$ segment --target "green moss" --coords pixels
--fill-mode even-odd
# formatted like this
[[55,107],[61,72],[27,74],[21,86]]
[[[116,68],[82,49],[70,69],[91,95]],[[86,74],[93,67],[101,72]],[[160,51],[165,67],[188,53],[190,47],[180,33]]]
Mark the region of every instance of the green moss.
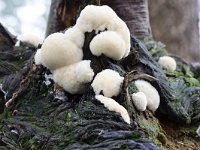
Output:
[[191,77],[184,77],[184,79],[187,85],[190,86],[200,86],[200,82],[195,78]]
[[161,132],[159,132],[157,136],[157,139],[163,144],[161,145],[165,145],[167,141],[167,137],[165,136],[166,135]]
[[178,77],[184,76],[184,73],[176,70],[174,71],[170,71],[166,73],[168,77],[169,76],[173,76],[177,78]]
[[158,58],[162,56],[167,55],[167,51],[164,44],[160,42],[153,41],[153,40],[148,38],[144,40],[146,46],[148,50],[154,58],[158,60]]
[[3,113],[1,114],[0,115],[0,123],[5,119],[7,119],[11,117],[12,115],[10,111],[6,108],[5,108]]
[[195,86],[199,87],[200,85],[200,81],[194,77],[194,73],[191,71],[189,66],[185,64],[181,67],[183,67],[183,70],[181,71],[176,70],[172,72],[167,72],[167,75],[172,82],[173,78],[172,78],[174,75],[175,79],[181,77],[184,79],[185,83],[187,86],[188,87]]
[[128,92],[130,96],[132,94],[138,92],[138,90],[133,81],[128,87]]
[[187,134],[191,136],[196,136],[196,131],[199,125],[200,124],[192,124],[188,126],[181,126],[180,128],[180,132],[184,132],[182,133]]
[[17,69],[18,71],[22,68],[24,67],[25,63],[23,60],[17,59],[19,60],[15,60],[11,62]]
[[161,126],[159,124],[158,120],[155,118],[151,119],[139,118],[138,121],[139,125],[147,134],[147,138],[151,139],[156,145],[160,146],[165,145],[162,143],[166,143],[166,137],[162,130]]
[[132,134],[131,138],[134,140],[140,139],[141,137],[141,133],[135,132],[137,133]]
[[183,71],[185,74],[185,76],[189,77],[193,77],[194,75],[194,73],[190,70],[190,66],[186,64],[182,64],[184,65],[181,67],[183,67]]

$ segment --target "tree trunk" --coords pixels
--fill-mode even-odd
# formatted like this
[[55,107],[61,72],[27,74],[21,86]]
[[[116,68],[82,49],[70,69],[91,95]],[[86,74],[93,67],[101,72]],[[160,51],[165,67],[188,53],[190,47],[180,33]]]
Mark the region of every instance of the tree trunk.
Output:
[[[123,3],[119,0],[102,0],[101,3],[103,5],[108,5],[115,10],[118,15],[126,22],[130,30],[131,34],[142,40],[146,37],[151,37],[151,30],[149,22],[148,5],[148,1],[146,0],[124,0]],[[78,8],[81,6],[85,6],[85,4],[96,4],[100,3],[98,1],[94,2],[95,1],[87,2],[87,3],[83,0],[77,0],[73,1],[69,0],[52,0],[48,22],[47,30],[46,35],[66,29],[66,28],[75,24],[76,16],[77,11],[78,13]]]
[[189,0],[191,1],[185,0],[153,0],[149,2],[150,18],[153,35],[155,40],[163,42],[171,53],[175,54],[189,61],[200,61],[199,36],[199,27],[198,29],[199,19],[198,15],[199,11],[198,4],[198,0]]
[[99,4],[99,0],[52,0],[51,3],[50,11],[48,21],[46,33],[46,37],[47,36],[53,33],[65,30],[67,28],[74,25],[79,11],[83,9],[84,7],[85,6],[89,4],[94,4],[98,5]]
[[151,37],[151,29],[149,21],[148,2],[148,0],[123,0],[123,2],[120,0],[101,0],[101,4],[103,5],[107,5],[114,9],[114,11],[118,14],[121,19],[125,21],[130,30],[131,34],[138,38],[138,39],[142,40],[146,37]]

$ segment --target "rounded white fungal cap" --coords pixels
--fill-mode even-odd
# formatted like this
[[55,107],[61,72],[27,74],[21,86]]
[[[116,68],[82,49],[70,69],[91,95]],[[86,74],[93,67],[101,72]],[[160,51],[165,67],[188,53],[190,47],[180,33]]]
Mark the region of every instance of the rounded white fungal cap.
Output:
[[128,124],[130,124],[130,118],[128,113],[126,109],[121,105],[114,100],[115,99],[105,97],[105,96],[100,95],[96,95],[95,98],[103,104],[104,104],[104,105],[108,110],[116,112],[120,114],[124,121]]
[[110,24],[111,20],[112,19],[117,17],[116,13],[109,7],[105,5],[101,6],[89,5],[87,5],[81,12],[79,17],[76,22],[76,24],[80,30],[81,29],[84,32],[92,32],[90,31],[95,30],[96,32],[105,30],[108,26]]
[[65,37],[70,40],[74,43],[80,48],[84,47],[83,46],[85,37],[84,32],[82,32],[77,26],[73,26],[75,27],[70,28],[65,31]]
[[79,94],[84,92],[85,88],[85,83],[88,83],[92,81],[94,74],[94,73],[90,66],[90,60],[85,60],[74,64],[57,69],[53,72],[53,76],[54,82],[58,84],[59,86],[63,87],[64,90],[72,94]]
[[41,51],[41,49],[38,49],[34,57],[35,64],[38,65],[42,65]]
[[121,87],[122,82],[123,84],[124,77],[121,77],[118,72],[108,69],[104,70],[102,72],[98,73],[94,79],[92,84],[90,85],[92,86],[94,91],[96,95],[100,94],[100,92],[102,92],[104,96],[108,97],[117,96],[119,94]]
[[134,104],[137,109],[137,110],[141,111],[145,111],[147,106],[147,100],[146,95],[142,92],[136,92],[138,93],[133,93],[132,95],[132,99]]
[[102,32],[94,37],[91,42],[90,45],[90,49],[93,55],[99,56],[103,54],[110,58],[114,59],[115,60],[119,60],[124,56],[125,52],[126,49],[124,40],[115,32],[111,31],[104,31],[106,32]]
[[144,80],[136,80],[135,83],[135,85],[139,91],[144,93],[146,95],[147,101],[147,106],[151,111],[155,112],[159,106],[160,102],[160,97],[158,91],[148,82]]
[[125,42],[126,49],[124,55],[124,57],[127,57],[130,52],[131,45],[130,42],[130,32],[126,24],[123,20],[118,17],[119,18],[114,18],[111,20],[111,24],[109,25],[108,30],[114,31],[118,33]]
[[26,42],[33,45],[33,46],[38,47],[38,45],[43,43],[43,40],[40,38],[34,35],[29,34],[25,34],[19,37],[19,39],[20,41],[25,42]]
[[67,39],[63,33],[54,33],[50,35],[45,39],[43,44],[41,48],[41,54],[43,65],[50,69],[52,71],[61,67],[66,66],[71,64],[76,63],[82,60],[83,56],[83,54],[82,49],[81,49],[72,42],[71,40]]
[[175,59],[169,56],[163,56],[161,57],[160,57],[158,62],[162,67],[168,71],[172,71],[176,70],[176,64],[177,66]]

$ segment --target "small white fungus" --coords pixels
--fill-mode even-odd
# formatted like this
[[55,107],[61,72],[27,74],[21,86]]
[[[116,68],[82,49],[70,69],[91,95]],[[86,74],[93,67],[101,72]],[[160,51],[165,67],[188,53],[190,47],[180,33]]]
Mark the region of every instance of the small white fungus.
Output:
[[96,95],[99,95],[101,91],[102,92],[104,96],[108,97],[117,96],[119,94],[121,87],[122,82],[123,84],[124,77],[121,77],[118,72],[108,69],[105,70],[101,71],[103,72],[98,73],[94,79],[92,84],[90,85],[92,86],[94,91]]
[[58,68],[66,66],[72,64],[76,63],[82,60],[83,56],[83,54],[82,49],[81,49],[72,42],[71,40],[67,39],[63,33],[54,33],[50,35],[45,39],[43,44],[41,48],[41,56],[44,67],[45,66],[51,70],[53,71],[54,70]]
[[58,84],[59,86],[63,87],[64,90],[72,94],[80,94],[84,92],[85,87],[85,83],[88,83],[92,81],[94,74],[94,73],[90,66],[90,60],[86,60],[73,64],[57,69],[53,72],[53,76],[54,82]]
[[144,80],[136,80],[135,83],[135,85],[139,91],[144,93],[146,95],[147,101],[147,106],[151,111],[155,112],[159,106],[160,102],[160,97],[158,92],[155,87],[154,87],[148,82]]
[[196,131],[197,134],[200,138],[200,126],[199,126]]
[[35,63],[37,65],[42,65],[41,51],[41,49],[38,49],[34,57]]
[[177,66],[175,59],[169,56],[163,56],[161,57],[160,57],[158,62],[162,67],[168,71],[172,71],[176,70],[176,64]]
[[101,95],[96,95],[95,98],[103,104],[104,104],[104,105],[108,110],[116,112],[120,114],[124,121],[128,124],[130,124],[130,118],[128,113],[126,109],[121,105],[114,100],[115,99],[105,97]]
[[43,40],[38,37],[34,35],[29,34],[25,34],[19,37],[19,39],[20,41],[25,42],[26,42],[35,46],[36,47],[38,47],[38,45],[43,43]]
[[90,49],[93,55],[99,56],[103,54],[110,58],[114,59],[115,60],[119,60],[124,56],[126,48],[125,45],[124,41],[116,32],[110,31],[104,31],[106,32],[102,32],[94,37],[91,42],[90,45]]
[[133,93],[132,95],[132,99],[134,104],[137,109],[137,110],[141,111],[145,111],[147,106],[147,100],[146,95],[142,92],[136,92],[138,93]]
[[85,37],[84,32],[83,32],[76,26],[72,26],[74,27],[70,28],[65,31],[65,37],[72,41],[73,42],[80,48],[84,47],[83,46]]

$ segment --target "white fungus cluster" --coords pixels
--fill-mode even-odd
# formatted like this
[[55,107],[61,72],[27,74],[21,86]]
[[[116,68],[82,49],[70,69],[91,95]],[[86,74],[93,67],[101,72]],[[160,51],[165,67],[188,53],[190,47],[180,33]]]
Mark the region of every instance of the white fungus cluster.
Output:
[[[41,64],[51,70],[53,74],[53,78],[54,82],[61,86],[66,91],[72,94],[83,93],[85,88],[86,83],[88,83],[92,81],[94,74],[93,70],[90,66],[90,60],[82,60],[84,55],[82,48],[84,44],[85,37],[84,33],[95,31],[97,35],[92,39],[89,46],[91,51],[93,55],[97,56],[104,55],[115,60],[119,60],[125,57],[129,54],[130,50],[130,33],[128,28],[124,21],[119,18],[116,14],[110,7],[106,6],[101,6],[87,5],[82,11],[75,25],[67,30],[63,33],[55,33],[48,36],[44,41],[42,45],[41,49],[38,49],[35,55],[35,61],[36,65]],[[120,113],[125,122],[130,123],[130,118],[128,113],[126,109],[115,101],[108,97],[117,96],[120,92],[121,87],[124,78],[119,75],[119,73],[109,69],[107,69],[97,74],[94,80],[91,85],[96,95],[96,99],[103,103],[109,110],[114,111]],[[102,92],[104,96],[98,94]],[[100,30],[102,32],[98,34]]]
[[84,41],[84,33],[76,27],[73,27],[69,29],[64,33],[54,33],[48,36],[44,41],[42,45],[41,49],[38,49],[35,55],[35,64],[37,65],[41,64],[49,69],[50,69],[53,74],[53,76],[54,82],[61,86],[66,91],[72,94],[75,94],[82,93],[86,83],[89,83],[93,79],[94,73],[90,66],[90,60],[83,60],[82,62],[83,54],[82,48]]
[[[155,112],[159,106],[160,102],[160,97],[158,91],[148,82],[144,80],[136,80],[135,82],[135,86],[136,86],[139,92],[143,92],[145,94],[147,102],[147,106],[150,111]],[[143,105],[145,104],[145,100],[144,96],[143,96],[140,94],[139,96],[137,93],[137,99],[139,99],[138,97],[140,97],[141,98],[143,102],[141,103],[136,103],[135,101],[136,107],[136,108],[144,107]],[[135,100],[137,101],[139,100]],[[141,106],[142,104],[142,107]]]
[[58,69],[57,69],[53,72],[53,76],[54,82],[58,84],[59,85],[64,88],[64,90],[72,94],[74,94],[79,93],[79,94],[84,92],[85,87],[85,83],[91,82],[92,78],[93,80],[94,73],[90,66],[90,60],[85,60],[68,66],[62,67]]
[[176,66],[177,66],[175,59],[169,56],[163,56],[161,57],[160,57],[158,62],[162,67],[168,71],[172,71],[176,70]]
[[[123,57],[129,56],[128,55],[130,51],[130,32],[127,26],[124,21],[120,19],[117,15],[110,7],[106,6],[99,6],[89,5],[84,8],[80,14],[79,18],[77,20],[76,25],[85,32],[90,32],[94,30],[95,30],[97,34],[99,31],[103,31],[107,30],[108,31],[113,31],[111,32],[107,32],[104,34],[96,35],[99,37],[94,38],[91,43],[90,48],[92,53],[97,56],[104,54],[108,57],[109,57],[115,60],[119,60]],[[117,40],[118,44],[113,47],[113,44],[116,44],[116,41],[113,40]],[[99,43],[101,43],[105,42],[106,41],[106,46],[103,45]],[[106,38],[106,40],[105,40],[102,38]],[[114,32],[115,34],[112,33]]]
[[136,92],[138,93],[133,93],[132,95],[132,99],[134,104],[137,109],[137,110],[141,111],[145,111],[147,106],[147,100],[146,95],[142,92]]
[[[77,65],[77,63],[81,62],[83,58],[83,52],[82,48],[84,43],[85,37],[85,32],[90,32],[94,30],[98,33],[98,31],[102,31],[101,33],[96,35],[92,40],[90,44],[90,49],[93,55],[99,56],[103,54],[110,58],[115,60],[119,60],[128,55],[130,51],[130,33],[127,26],[117,15],[110,7],[106,6],[101,6],[87,5],[82,11],[75,25],[67,30],[63,33],[54,33],[48,36],[44,41],[41,48],[37,50],[35,57],[35,61],[36,65],[41,64],[51,70],[54,75],[56,82],[63,87],[67,91],[71,93],[77,93],[80,91],[72,92],[69,87],[73,88],[75,83],[69,82],[66,76],[58,76],[59,73],[67,74],[70,79],[70,75],[69,70],[73,70],[72,67]],[[104,95],[108,97],[115,96],[119,94],[120,86],[123,81],[123,77],[120,77],[118,73],[107,70],[106,69],[103,73],[99,73],[95,79],[92,85],[96,94],[99,94],[102,90]],[[108,81],[112,81],[113,82],[112,86],[104,83]],[[78,85],[82,86],[81,83],[76,80],[73,81]],[[73,84],[67,88],[63,83]],[[71,75],[76,76],[73,72]],[[84,63],[80,63],[84,66]],[[90,82],[91,80],[86,81]]]
[[31,44],[36,47],[38,47],[38,45],[43,43],[43,40],[38,37],[34,35],[28,34],[23,34],[25,35],[21,35],[19,38],[20,41],[25,42]]
[[104,104],[105,107],[109,109],[107,110],[114,111],[120,114],[123,119],[126,123],[130,124],[130,118],[128,113],[126,109],[121,105],[114,100],[115,99],[105,97],[105,96],[100,95],[96,95],[95,98],[103,104]]
[[97,74],[93,81],[91,85],[92,86],[94,91],[96,95],[99,95],[101,91],[102,92],[104,96],[108,97],[117,96],[119,94],[121,85],[123,83],[124,77],[122,77],[115,71],[108,69],[107,69]]
[[36,60],[36,64],[41,64],[41,63],[52,71],[58,68],[66,66],[81,61],[83,57],[83,53],[82,49],[85,39],[84,35],[86,32],[90,32],[94,30],[98,33],[98,31],[102,31],[101,33],[96,35],[92,40],[90,44],[90,49],[93,55],[99,56],[102,54],[106,55],[106,56],[115,60],[119,60],[128,55],[130,51],[130,33],[128,28],[124,21],[120,19],[114,11],[110,7],[106,6],[102,6],[88,5],[82,10],[78,19],[75,25],[67,30],[63,33],[55,33],[48,36],[44,41],[41,48],[41,53],[39,50],[36,58],[41,58]]

